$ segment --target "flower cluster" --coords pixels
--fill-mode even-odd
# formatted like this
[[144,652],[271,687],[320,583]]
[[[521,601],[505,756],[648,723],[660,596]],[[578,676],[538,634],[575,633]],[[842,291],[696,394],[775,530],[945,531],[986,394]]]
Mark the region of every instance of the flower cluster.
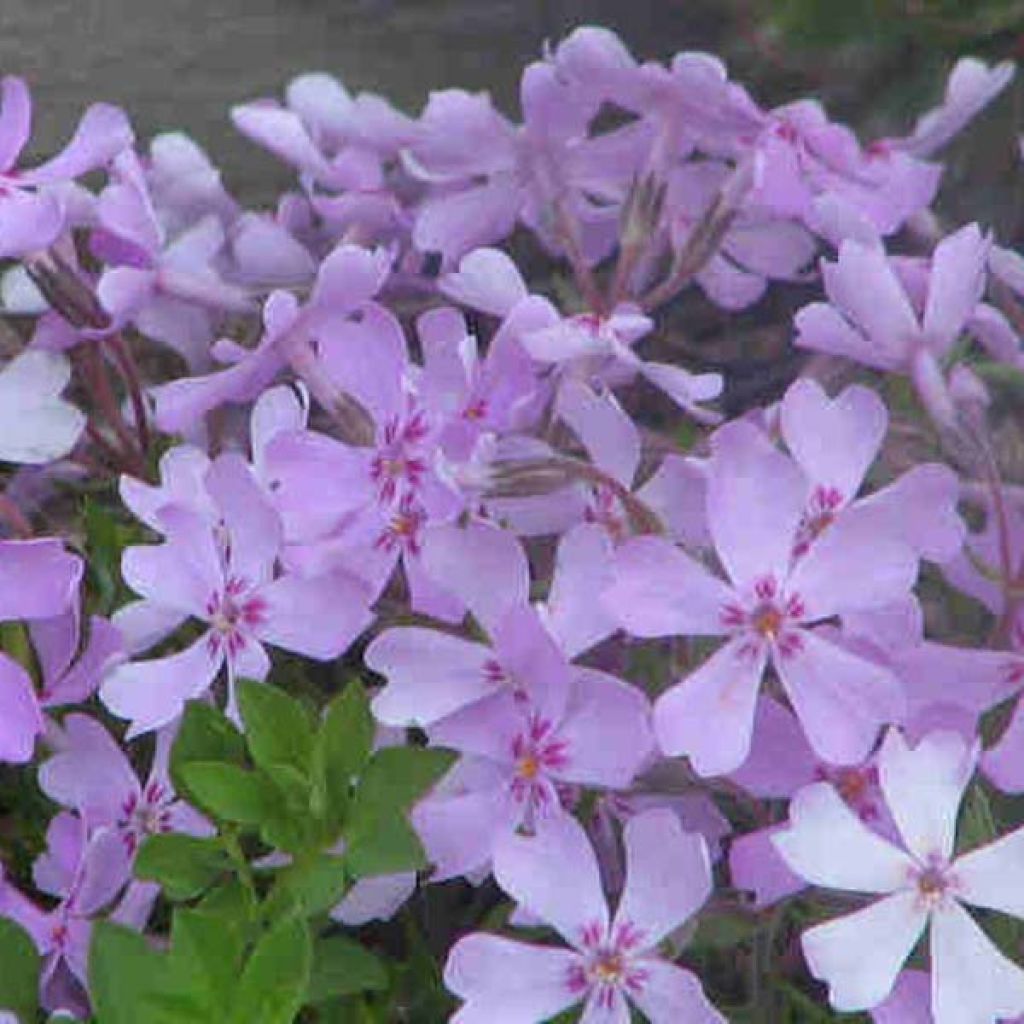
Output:
[[[1013,67],[960,59],[940,103],[906,135],[864,142],[810,98],[766,108],[707,53],[641,64],[610,31],[577,29],[522,72],[519,122],[499,113],[487,94],[436,91],[415,119],[322,73],[296,77],[283,97],[236,106],[234,127],[298,174],[272,210],[244,210],[203,151],[184,134],[163,134],[141,149],[119,109],[90,106],[66,149],[34,169],[19,166],[32,112],[25,82],[5,77],[0,98],[0,300],[16,341],[0,362],[0,754],[26,834],[0,850],[0,940],[0,972],[26,934],[43,1010],[116,1023],[109,964],[140,972],[122,999],[152,999],[123,1019],[290,1023],[303,1008],[362,1000],[359,1020],[401,1019],[376,954],[396,944],[358,928],[403,912],[408,960],[438,955],[432,1021],[538,1024],[579,1006],[586,1024],[777,1019],[825,998],[836,1011],[872,1011],[875,1021],[995,1022],[1024,1016],[1024,832],[1014,796],[1024,785],[1024,488],[1002,446],[1024,378],[1024,258],[977,223],[946,229],[933,209],[943,172],[939,152],[1010,83]],[[688,309],[755,310],[770,290],[801,297],[781,329],[807,357],[782,392],[736,408],[726,374],[677,336]],[[416,941],[417,913],[437,894],[444,923]],[[0,976],[0,1016],[31,1012]]]

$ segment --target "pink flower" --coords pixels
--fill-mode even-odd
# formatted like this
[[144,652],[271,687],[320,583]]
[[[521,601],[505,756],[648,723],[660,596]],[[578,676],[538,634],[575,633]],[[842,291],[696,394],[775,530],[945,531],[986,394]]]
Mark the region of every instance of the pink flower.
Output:
[[925,299],[917,304],[880,247],[848,239],[840,245],[838,263],[821,263],[828,303],[813,303],[800,310],[795,319],[798,346],[846,357],[875,368],[910,375],[926,408],[938,424],[950,428],[955,422],[955,413],[940,364],[979,306],[985,284],[989,243],[975,224],[970,224],[942,240],[933,254]]
[[167,538],[162,545],[128,548],[121,567],[127,582],[147,603],[146,622],[158,622],[165,636],[188,618],[199,619],[207,630],[185,650],[163,658],[120,665],[107,677],[100,697],[114,713],[131,721],[130,736],[163,726],[178,717],[186,701],[204,694],[223,665],[227,665],[230,678],[264,679],[270,666],[264,642],[322,660],[335,659],[371,621],[365,587],[346,573],[337,572],[306,578],[276,571],[282,542],[281,525],[244,460],[236,454],[224,454],[212,463],[204,481],[221,517],[213,524],[188,505],[168,505],[158,514]]
[[835,615],[883,605],[908,591],[916,573],[916,559],[905,543],[854,520],[835,524],[800,560],[792,558],[805,508],[806,485],[796,464],[771,447],[753,425],[737,421],[717,433],[707,484],[708,524],[716,552],[730,579],[726,584],[667,541],[647,536],[624,544],[615,555],[612,584],[604,596],[608,609],[635,636],[724,635],[729,640],[693,673],[659,698],[655,708],[655,727],[662,750],[670,754],[686,753],[702,776],[732,771],[741,766],[749,749],[756,697],[765,667],[771,662],[815,752],[827,761],[852,764],[864,759],[882,723],[900,720],[903,698],[898,681],[890,671],[843,650],[811,627]]
[[594,853],[581,826],[572,817],[561,817],[531,837],[510,835],[496,850],[495,877],[504,890],[529,912],[558,931],[571,949],[536,946],[480,932],[462,938],[450,952],[444,975],[445,985],[465,1002],[452,1019],[453,1024],[538,1024],[583,1001],[585,1020],[592,1023],[628,1021],[632,1003],[654,1024],[674,1024],[682,1019],[695,1024],[718,1024],[725,1020],[708,1002],[695,975],[660,958],[656,949],[661,940],[693,916],[706,899],[712,886],[707,850],[702,838],[683,832],[672,812],[655,810],[632,817],[624,829],[627,865],[625,886],[615,916],[610,918]]
[[791,868],[814,885],[884,896],[861,910],[807,930],[801,939],[811,973],[828,984],[832,1006],[843,1011],[867,1009],[880,1004],[892,989],[898,973],[923,932],[930,926],[932,1010],[939,1023],[990,1022],[1024,1012],[1024,971],[1002,955],[963,907],[963,903],[1024,917],[1024,828],[1013,832],[988,845],[954,858],[955,827],[959,805],[976,763],[977,751],[954,733],[934,732],[912,749],[894,729],[886,737],[879,758],[880,784],[905,846],[900,847],[871,832],[826,783],[806,787],[790,806],[790,828],[774,836],[774,843]]

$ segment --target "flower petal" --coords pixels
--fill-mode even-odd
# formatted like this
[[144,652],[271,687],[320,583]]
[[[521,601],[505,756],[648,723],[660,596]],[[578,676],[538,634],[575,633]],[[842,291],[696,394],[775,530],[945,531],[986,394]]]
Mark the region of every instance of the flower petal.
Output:
[[878,759],[880,784],[890,810],[908,849],[923,861],[936,854],[944,860],[952,856],[957,815],[963,794],[974,770],[978,754],[977,745],[970,746],[955,732],[931,732],[911,749],[898,730],[890,729],[885,738]]
[[831,784],[815,783],[801,790],[790,804],[790,828],[773,834],[772,841],[788,866],[811,884],[857,892],[886,893],[894,891],[906,882],[912,862],[907,854],[869,829],[841,798]]
[[978,1024],[1018,1017],[1024,1010],[1024,971],[1002,954],[971,917],[959,904],[954,902],[933,916],[931,940],[932,976],[932,1010],[935,1020],[944,1024]]
[[692,917],[708,898],[712,886],[710,862],[707,845],[700,835],[684,832],[677,815],[666,809],[654,809],[632,816],[625,825],[623,840],[626,858],[626,879],[612,928],[613,933],[628,925],[632,931],[640,931],[637,949],[653,949],[667,935]]
[[1018,829],[995,841],[960,857],[955,863],[958,897],[974,905],[1003,912],[1024,919],[1024,829]]
[[824,760],[839,764],[859,763],[869,754],[881,726],[901,721],[906,701],[899,680],[890,670],[829,642],[810,630],[800,630],[793,638],[795,649],[775,653],[773,664],[813,749]]
[[927,911],[918,906],[917,893],[906,889],[858,911],[812,928],[803,934],[802,941],[805,958],[812,975],[828,984],[830,1004],[836,1009],[844,1012],[868,1009],[881,1003],[891,992],[896,978],[926,925]]
[[661,749],[668,755],[687,754],[698,774],[707,776],[727,773],[738,769],[749,753],[753,726],[755,706],[766,659],[763,649],[751,653],[744,638],[738,637],[730,640],[695,671],[660,696],[654,707],[655,732]]
[[530,945],[493,935],[477,933],[464,937],[450,951],[444,974],[445,987],[467,1002],[452,1019],[452,1024],[494,1024],[496,1011],[500,1010],[501,1019],[512,1024],[527,1024],[551,1018],[578,1001],[581,995],[568,982],[571,971],[580,961],[579,955],[567,950]]
[[640,962],[645,975],[638,988],[630,990],[630,997],[652,1024],[679,1024],[682,1020],[688,1024],[726,1024],[726,1019],[708,1000],[697,977],[690,971],[659,960],[645,960]]
[[37,736],[43,733],[44,721],[30,677],[20,665],[6,654],[0,653],[0,706],[3,710],[0,716],[0,762],[23,763],[31,761]]
[[569,944],[579,948],[606,940],[608,926],[608,914],[597,860],[590,842],[582,827],[570,814],[557,814],[546,819],[533,835],[510,833],[499,839],[494,850],[494,876],[501,888],[526,909],[557,930]]

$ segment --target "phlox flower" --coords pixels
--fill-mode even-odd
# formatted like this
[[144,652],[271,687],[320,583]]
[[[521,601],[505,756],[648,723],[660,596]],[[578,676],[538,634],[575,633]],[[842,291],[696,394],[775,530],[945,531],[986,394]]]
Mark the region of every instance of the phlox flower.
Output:
[[198,619],[207,629],[185,650],[162,658],[127,662],[114,668],[103,684],[100,697],[112,712],[131,721],[130,736],[168,724],[180,715],[186,701],[204,694],[222,667],[227,666],[230,684],[239,677],[263,679],[271,667],[264,642],[326,661],[337,657],[371,621],[365,587],[350,575],[338,572],[309,577],[276,572],[282,541],[281,524],[242,457],[228,452],[214,460],[204,481],[221,517],[215,525],[188,505],[169,504],[158,513],[166,539],[162,544],[127,548],[121,564],[126,581],[147,604],[133,615],[161,625],[164,637],[188,619]]
[[985,286],[989,241],[973,223],[942,239],[933,254],[924,298],[916,303],[882,248],[851,239],[841,244],[837,263],[822,262],[822,272],[828,303],[815,302],[798,311],[795,321],[798,346],[845,357],[868,366],[911,376],[921,399],[936,422],[947,428],[955,425],[956,415],[940,365],[979,306]]
[[84,429],[86,418],[78,409],[60,397],[70,381],[71,371],[67,359],[58,353],[30,350],[20,354],[0,368],[0,461],[27,464],[43,464],[62,457],[70,453]]
[[165,728],[158,733],[152,769],[144,785],[120,746],[100,723],[86,715],[72,714],[67,717],[53,739],[56,752],[41,765],[39,775],[40,788],[56,803],[79,814],[90,833],[101,828],[108,829],[120,837],[128,854],[133,856],[147,836],[173,831],[199,835],[212,835],[213,829],[199,814],[177,797],[169,776],[169,757],[175,731]]
[[133,144],[133,134],[127,118],[119,108],[103,103],[94,104],[87,109],[67,146],[48,161],[34,168],[20,169],[16,164],[29,139],[32,115],[31,98],[24,79],[6,75],[0,83],[0,240],[0,258],[20,257],[45,249],[56,241],[66,227],[66,208],[61,193],[75,178],[103,166]]
[[891,991],[899,971],[924,931],[929,928],[932,1012],[938,1024],[989,1023],[1024,1012],[1024,971],[1001,954],[966,910],[965,904],[1023,917],[1024,828],[982,847],[954,857],[957,812],[977,759],[977,749],[952,732],[933,732],[911,748],[895,729],[886,735],[878,760],[880,785],[902,840],[899,846],[870,831],[828,784],[815,784],[801,791],[790,805],[790,827],[773,837],[776,846],[790,868],[817,886],[882,895],[881,899],[860,910],[807,930],[801,937],[805,956],[812,973],[828,984],[832,1006],[843,1011],[868,1009],[882,1002]]
[[580,824],[566,815],[532,836],[509,835],[497,848],[494,869],[497,883],[525,909],[556,930],[570,949],[533,945],[491,934],[477,933],[462,938],[450,952],[444,976],[446,986],[464,1001],[452,1024],[538,1024],[579,1003],[584,1003],[583,1019],[590,1024],[628,1021],[631,1003],[654,1024],[672,1024],[682,1019],[700,1024],[718,1024],[725,1019],[707,1002],[696,976],[658,956],[658,943],[694,915],[709,895],[711,884],[709,859],[704,839],[684,832],[671,811],[655,810],[636,815],[625,824],[626,881],[614,918],[609,915],[595,855]]
[[833,616],[886,604],[908,591],[916,574],[916,558],[905,543],[855,519],[837,522],[801,559],[792,559],[805,508],[806,482],[796,464],[769,445],[752,423],[736,422],[717,432],[707,483],[707,522],[716,553],[730,580],[726,584],[665,539],[644,536],[627,542],[617,550],[605,605],[621,625],[636,636],[709,635],[729,638],[706,662],[657,700],[654,724],[661,748],[668,754],[687,754],[700,775],[735,771],[748,754],[757,692],[766,666],[771,663],[816,753],[833,763],[857,763],[866,756],[882,723],[899,720],[904,702],[899,682],[890,671],[842,649],[811,627]]

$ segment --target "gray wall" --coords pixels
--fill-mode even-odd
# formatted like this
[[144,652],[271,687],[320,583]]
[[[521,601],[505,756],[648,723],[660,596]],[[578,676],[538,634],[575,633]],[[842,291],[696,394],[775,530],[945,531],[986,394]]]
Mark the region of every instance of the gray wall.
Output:
[[306,70],[327,70],[339,76],[350,89],[382,91],[407,110],[417,113],[429,89],[452,85],[490,89],[506,108],[514,109],[515,85],[521,64],[538,54],[545,38],[555,39],[577,23],[596,22],[617,28],[643,56],[664,56],[679,49],[714,45],[724,30],[723,4],[701,0],[497,0],[0,0],[0,72],[21,74],[30,79],[37,105],[37,129],[31,149],[44,154],[60,144],[86,102],[102,99],[125,106],[142,138],[164,129],[183,128],[195,136],[224,168],[229,186],[244,198],[265,195],[272,182],[287,181],[257,149],[236,137],[227,119],[227,107],[246,98],[278,94],[289,77]]

